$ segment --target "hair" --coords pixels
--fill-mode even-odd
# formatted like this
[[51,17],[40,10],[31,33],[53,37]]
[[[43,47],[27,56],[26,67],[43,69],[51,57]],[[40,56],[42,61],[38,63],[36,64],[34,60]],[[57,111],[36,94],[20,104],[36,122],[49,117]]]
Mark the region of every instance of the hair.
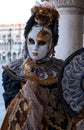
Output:
[[34,13],[27,22],[25,27],[24,30],[24,36],[26,40],[27,38],[27,36],[31,29],[36,23],[34,19],[35,15]]

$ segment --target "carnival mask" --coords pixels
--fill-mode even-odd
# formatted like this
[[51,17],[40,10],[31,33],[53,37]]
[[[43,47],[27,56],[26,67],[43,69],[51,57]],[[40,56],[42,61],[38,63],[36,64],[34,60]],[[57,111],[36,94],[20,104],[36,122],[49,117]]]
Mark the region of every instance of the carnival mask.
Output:
[[37,25],[33,26],[29,34],[28,33],[27,42],[28,52],[31,59],[36,61],[39,60],[43,59],[45,56],[46,58],[46,56],[51,48],[52,42],[52,34],[50,30],[48,28],[40,26],[41,25]]

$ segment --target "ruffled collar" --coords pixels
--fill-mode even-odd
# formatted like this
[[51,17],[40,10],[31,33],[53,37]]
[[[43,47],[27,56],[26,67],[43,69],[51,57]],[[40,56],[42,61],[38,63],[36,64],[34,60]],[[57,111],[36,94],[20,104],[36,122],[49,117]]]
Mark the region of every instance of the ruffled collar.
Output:
[[61,68],[63,64],[63,61],[62,60],[58,60],[54,58],[47,59],[43,62],[37,62],[33,61],[28,57],[23,64],[23,71],[27,78],[27,79],[32,80],[39,83],[41,85],[49,85],[57,82],[58,78],[58,75]]

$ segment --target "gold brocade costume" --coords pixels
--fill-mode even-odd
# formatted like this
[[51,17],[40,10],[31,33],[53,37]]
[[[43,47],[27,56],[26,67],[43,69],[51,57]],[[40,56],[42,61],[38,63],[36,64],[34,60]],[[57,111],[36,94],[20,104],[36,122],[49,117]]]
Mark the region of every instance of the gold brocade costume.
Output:
[[[35,108],[33,104],[34,102],[38,102],[37,104],[39,104],[39,108],[36,104],[37,111],[36,109],[37,112],[32,114],[34,114],[41,116],[39,117],[38,117],[40,121],[36,121],[42,124],[39,126],[38,130],[75,130],[75,128],[73,126],[74,124],[72,119],[68,113],[64,110],[63,105],[61,102],[59,92],[59,88],[57,88],[57,79],[61,68],[63,64],[63,61],[50,58],[52,59],[48,61],[47,60],[48,64],[46,62],[42,64],[35,65],[34,67],[34,64],[32,69],[32,64],[30,67],[30,60],[28,64],[28,58],[25,63],[24,61],[23,67],[23,71],[26,63],[26,69],[29,68],[27,72],[26,70],[26,74],[27,74],[25,78],[27,78],[31,77],[29,83],[26,83],[22,89],[16,96],[13,100],[8,109],[8,111],[12,111],[8,114],[10,115],[6,117],[8,121],[6,121],[7,125],[7,129],[6,130],[26,130],[29,128],[32,130],[30,120],[31,116],[31,111],[35,111]],[[41,79],[40,80],[44,80],[44,82],[39,82],[35,83],[35,80],[38,81],[37,79],[33,79],[32,77],[33,75],[38,74],[38,76],[43,76],[39,78]],[[48,83],[48,79],[46,83],[45,77],[47,80],[50,74],[52,76],[51,81],[50,78]],[[45,72],[44,75],[41,75],[41,71],[44,72]],[[3,125],[1,130],[5,130]],[[56,80],[52,80],[53,78],[54,76]],[[45,75],[46,72],[48,76],[46,77]],[[35,96],[36,97],[31,96],[31,94]],[[54,64],[51,64],[51,60],[52,62]],[[29,71],[30,69],[31,73],[29,73]],[[38,119],[35,116],[36,120]],[[31,119],[33,122],[34,120]],[[13,108],[12,109],[12,110],[9,109]],[[39,70],[37,71],[34,70]],[[34,100],[36,99],[37,101]],[[11,71],[10,69],[9,71]],[[55,73],[52,73],[53,72]],[[19,76],[18,77],[19,79]],[[31,80],[32,79],[32,82]],[[4,122],[3,123],[4,125]],[[42,128],[41,126],[42,125]]]

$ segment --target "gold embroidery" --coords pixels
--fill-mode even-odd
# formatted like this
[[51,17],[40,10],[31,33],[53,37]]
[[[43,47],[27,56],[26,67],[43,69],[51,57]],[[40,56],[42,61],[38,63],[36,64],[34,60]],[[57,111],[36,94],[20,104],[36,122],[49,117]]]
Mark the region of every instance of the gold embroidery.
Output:
[[[48,85],[56,83],[58,80],[58,72],[53,72],[57,74],[54,76],[49,76],[48,73],[50,72],[45,72],[45,71],[44,69],[44,74],[45,78],[42,78],[37,75],[36,72],[32,72],[31,70],[33,66],[33,68],[36,67],[40,68],[42,65],[40,66],[36,64],[37,63],[33,61],[33,63],[29,58],[29,56],[24,63],[23,66],[23,71],[26,76],[28,80],[32,80],[39,83],[41,85]],[[42,69],[43,69],[45,65],[44,63]],[[39,73],[40,75],[43,73]],[[46,77],[47,74],[47,79]],[[48,69],[48,71],[49,71],[49,70]],[[56,70],[55,69],[55,71],[56,71]]]

